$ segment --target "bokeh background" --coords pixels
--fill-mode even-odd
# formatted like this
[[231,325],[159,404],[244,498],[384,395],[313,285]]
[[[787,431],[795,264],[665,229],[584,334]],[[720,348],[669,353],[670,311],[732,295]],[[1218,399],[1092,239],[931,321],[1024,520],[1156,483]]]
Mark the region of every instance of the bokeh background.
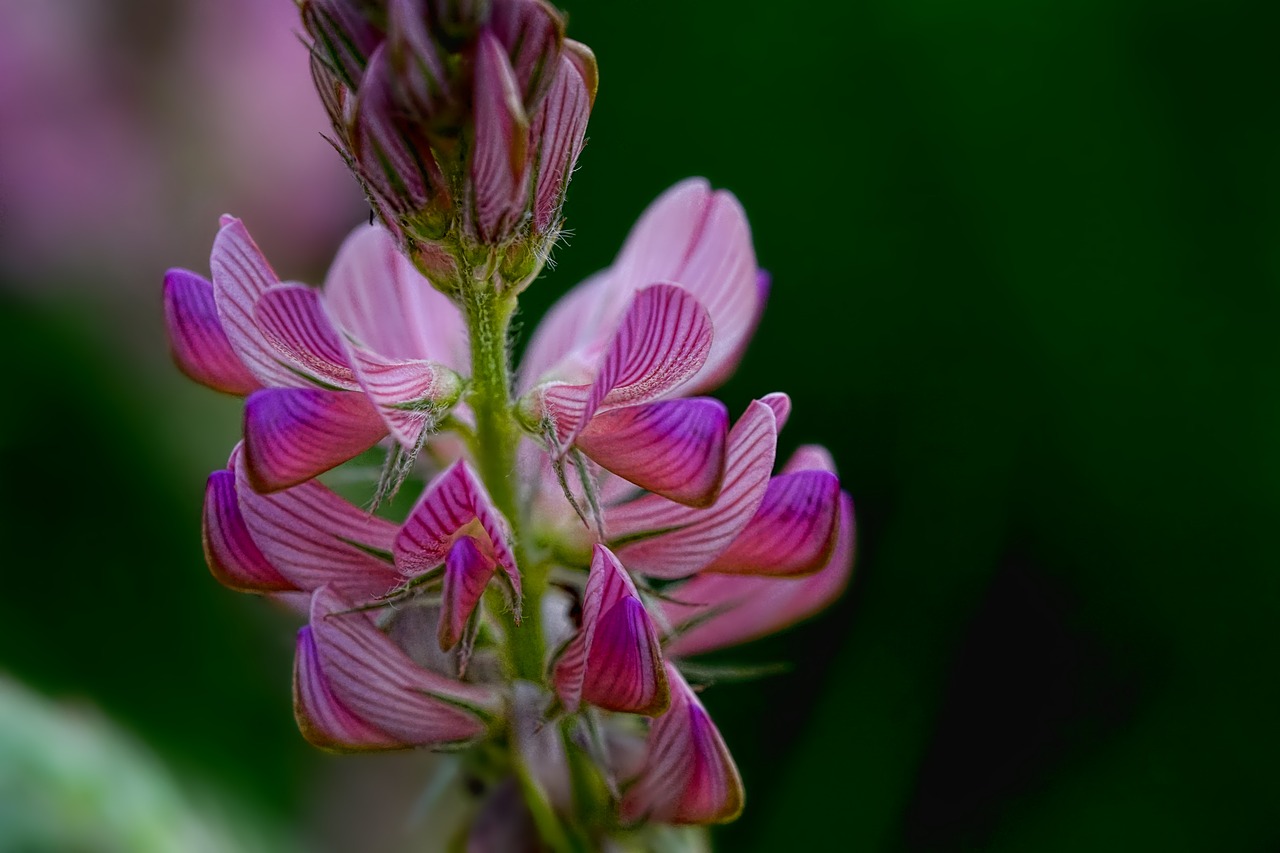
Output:
[[[728,655],[733,662],[790,662],[787,673],[758,682],[718,686],[704,697],[738,760],[749,794],[745,816],[715,834],[722,850],[1278,850],[1280,591],[1280,138],[1276,4],[1243,0],[876,0],[791,6],[754,0],[565,2],[572,34],[598,53],[603,85],[567,208],[573,238],[525,300],[528,326],[569,286],[609,262],[638,211],[674,180],[700,173],[742,198],[775,289],[759,335],[724,396],[734,410],[765,391],[788,390],[797,409],[781,443],[826,442],[858,507],[859,551],[855,582],[841,604],[811,623]],[[237,432],[238,402],[186,383],[168,363],[158,294],[166,266],[205,270],[218,212],[242,215],[284,277],[318,281],[342,234],[368,212],[325,142],[289,0],[0,0],[0,363],[6,367],[0,450],[0,850],[371,850],[404,846],[422,781],[420,758],[334,759],[315,752],[296,733],[288,701],[292,622],[262,602],[221,589],[202,565],[198,516],[206,472],[222,465]]]

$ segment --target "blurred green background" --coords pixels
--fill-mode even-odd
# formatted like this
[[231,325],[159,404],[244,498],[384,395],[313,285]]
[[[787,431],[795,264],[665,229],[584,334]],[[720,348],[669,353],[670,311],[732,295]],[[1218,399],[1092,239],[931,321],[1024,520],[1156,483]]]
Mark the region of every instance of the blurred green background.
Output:
[[[573,237],[525,300],[527,328],[569,286],[610,261],[639,210],[674,180],[700,173],[741,197],[775,288],[758,337],[723,396],[735,410],[765,391],[788,390],[797,408],[782,444],[826,443],[857,503],[859,552],[854,586],[838,606],[802,628],[729,654],[731,661],[791,661],[788,674],[705,694],[747,784],[747,813],[716,834],[721,850],[1277,850],[1280,568],[1275,541],[1280,503],[1280,56],[1275,3],[1178,0],[884,0],[820,4],[565,1],[572,35],[596,50],[602,87],[566,210]],[[291,837],[307,849],[372,849],[371,836],[412,810],[412,765],[319,756],[296,733],[288,701],[292,622],[263,603],[221,589],[202,566],[198,521],[205,473],[223,463],[237,432],[238,402],[187,384],[167,362],[160,310],[160,276],[170,264],[205,270],[218,211],[242,213],[283,276],[318,282],[342,232],[365,217],[354,183],[333,184],[327,220],[296,224],[311,203],[276,185],[268,150],[324,151],[318,110],[304,127],[269,109],[240,117],[241,147],[219,143],[204,94],[269,25],[290,45],[289,15],[225,25],[209,66],[178,78],[173,69],[204,3],[54,1],[81,16],[81,67],[42,76],[43,52],[17,85],[10,52],[0,102],[8,141],[0,151],[0,351],[9,376],[0,439],[4,595],[0,595],[0,669],[48,698],[112,721],[163,765],[201,814],[214,800],[269,838]],[[55,161],[48,182],[23,195],[42,122],[85,143],[62,166],[103,179],[100,105],[116,96],[148,148],[143,171],[162,186],[126,212],[108,202],[80,202]],[[77,72],[94,77],[83,103],[65,95]],[[227,70],[232,96],[251,105],[256,90]],[[0,0],[0,19],[28,14],[22,0]],[[0,716],[0,739],[23,740],[12,716]]]

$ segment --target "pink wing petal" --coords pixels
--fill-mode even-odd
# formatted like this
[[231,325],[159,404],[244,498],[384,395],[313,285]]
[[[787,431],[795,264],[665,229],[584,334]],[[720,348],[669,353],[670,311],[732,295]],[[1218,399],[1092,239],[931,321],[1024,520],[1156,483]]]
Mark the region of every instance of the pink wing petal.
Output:
[[738,537],[720,556],[707,567],[706,571],[742,574],[797,575],[813,572],[825,565],[834,545],[840,490],[838,478],[827,470],[805,470],[777,476],[770,481],[759,509]]
[[240,220],[223,216],[223,224],[215,239],[210,260],[213,287],[218,316],[232,348],[246,367],[263,385],[285,387],[305,387],[311,383],[279,363],[280,355],[262,333],[255,320],[254,311],[258,299],[270,288],[281,283]]
[[203,510],[202,538],[206,561],[214,577],[227,587],[244,592],[276,592],[294,590],[295,586],[283,577],[264,556],[251,536],[240,510],[236,492],[234,472],[220,469],[208,477]]
[[782,431],[788,421],[792,408],[792,404],[788,395],[782,392],[774,392],[761,397],[761,402],[767,404],[774,411],[778,432]]
[[648,738],[646,760],[640,775],[624,796],[621,808],[622,819],[627,822],[643,820],[676,824],[704,824],[728,822],[740,815],[744,800],[743,786],[735,764],[720,734],[701,703],[675,667],[667,664],[671,693],[670,709],[652,724]]
[[558,692],[568,711],[575,712],[583,700],[608,710],[651,715],[661,714],[670,701],[656,629],[626,571],[611,552],[602,545],[596,544],[583,600],[582,629],[557,660],[554,674]]
[[649,491],[690,506],[708,506],[718,494],[724,475],[728,414],[724,404],[709,397],[664,401],[615,409],[597,414],[577,437],[576,444],[588,456],[604,468]]
[[485,733],[485,722],[476,711],[494,707],[497,699],[488,688],[466,684],[420,668],[392,640],[378,630],[366,612],[351,612],[353,605],[329,587],[321,587],[313,597],[310,623],[320,667],[335,698],[354,715],[401,743],[436,746],[469,741]]
[[758,509],[765,495],[776,449],[776,424],[773,410],[763,402],[753,401],[729,434],[723,484],[718,499],[708,508],[694,508],[681,505],[656,495],[648,495],[605,511],[606,526],[619,557],[635,572],[660,578],[682,578],[697,572],[720,555],[741,532]]
[[444,563],[458,532],[475,521],[489,540],[481,546],[490,550],[493,560],[503,567],[518,601],[520,594],[520,575],[511,550],[511,535],[508,523],[494,506],[485,488],[464,460],[458,460],[428,486],[402,526],[394,542],[395,563],[402,575],[412,577],[432,569]]
[[441,650],[447,651],[453,648],[462,638],[467,622],[484,592],[494,572],[495,561],[483,553],[476,540],[469,536],[461,536],[456,540],[446,556],[438,637]]
[[363,395],[355,392],[331,391],[315,388],[268,388],[253,393],[246,401],[244,416],[245,452],[254,487],[265,492],[282,489],[307,481],[369,449],[386,435],[386,425]]
[[333,751],[352,752],[402,748],[411,745],[397,741],[354,715],[336,698],[322,669],[310,626],[305,626],[298,631],[295,656],[293,693],[295,717],[300,730],[306,740],[317,747]]
[[403,580],[387,560],[374,555],[390,552],[396,529],[392,523],[371,515],[352,505],[316,481],[267,495],[256,492],[249,485],[243,457],[234,459],[239,506],[248,532],[270,565],[296,588],[310,591],[327,584],[337,587],[346,595],[366,601],[385,594]]
[[376,407],[377,412],[394,438],[407,448],[416,448],[424,430],[432,430],[457,399],[462,389],[461,380],[449,369],[428,361],[392,361],[363,348],[352,346],[348,350],[355,373],[363,392]]
[[270,288],[260,296],[254,310],[254,316],[259,328],[268,341],[298,370],[316,382],[343,390],[355,390],[359,388],[346,353],[346,348],[328,315],[317,291],[304,285],[286,284]]
[[528,171],[526,161],[529,139],[529,123],[523,107],[519,85],[502,45],[490,31],[481,32],[476,52],[474,104],[475,108],[475,136],[470,168],[471,191],[467,201],[468,222],[483,243],[496,243],[506,237],[519,222],[527,203]]
[[[825,567],[815,574],[797,578],[750,577],[716,574],[699,575],[677,590],[673,596],[686,603],[664,602],[663,606],[668,622],[676,628],[677,636],[666,648],[671,655],[690,656],[732,646],[776,632],[815,614],[834,602],[843,592],[851,576],[855,549],[855,526],[852,499],[842,493],[836,544]],[[700,618],[704,620],[681,632],[680,627]]]
[[171,269],[166,273],[164,281],[164,306],[166,326],[172,354],[179,369],[191,379],[216,390],[240,396],[246,395],[261,386],[258,380],[245,366],[233,349],[218,317],[212,284],[194,273],[180,269]]

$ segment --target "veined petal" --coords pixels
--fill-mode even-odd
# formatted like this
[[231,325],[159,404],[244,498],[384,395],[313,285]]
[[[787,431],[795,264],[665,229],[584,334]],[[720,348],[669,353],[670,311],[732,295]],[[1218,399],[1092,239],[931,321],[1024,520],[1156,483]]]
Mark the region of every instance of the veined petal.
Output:
[[249,531],[240,510],[235,485],[235,474],[229,470],[220,470],[212,473],[208,479],[203,509],[202,539],[206,561],[214,577],[225,586],[239,591],[265,593],[295,590],[295,586],[279,574],[258,548]]
[[395,564],[402,574],[411,577],[432,569],[444,563],[458,533],[477,521],[488,542],[477,540],[482,550],[502,567],[513,589],[518,607],[520,596],[520,577],[511,548],[511,534],[507,521],[496,508],[484,487],[464,460],[459,460],[429,485],[403,524],[394,542]]
[[719,496],[710,507],[695,508],[677,504],[657,495],[648,495],[605,510],[606,529],[618,555],[632,571],[660,578],[681,578],[695,573],[718,557],[741,532],[756,512],[764,498],[776,452],[776,420],[772,409],[763,402],[753,401],[728,436],[724,480]]
[[342,244],[327,275],[323,289],[324,301],[336,322],[362,346],[391,360],[432,360],[458,372],[470,365],[465,323],[457,307],[428,281],[398,249],[392,235],[380,225],[358,227]]
[[470,167],[470,193],[466,203],[469,223],[483,243],[499,243],[518,225],[527,203],[528,170],[526,164],[529,135],[529,121],[523,107],[520,86],[501,44],[491,31],[481,31],[476,51],[474,104],[475,112],[475,136]]
[[309,382],[280,363],[280,355],[259,330],[254,314],[256,302],[269,288],[279,285],[280,281],[240,220],[225,215],[213,246],[210,263],[216,308],[223,329],[233,350],[251,373],[264,385],[284,387],[306,387]]
[[534,109],[547,91],[560,58],[560,52],[564,39],[564,21],[549,4],[537,2],[493,3],[489,24],[504,55],[508,56],[520,98],[527,109]]
[[740,815],[744,800],[743,786],[735,764],[720,734],[703,706],[675,667],[667,663],[668,676],[671,687],[671,704],[669,710],[652,724],[648,738],[645,764],[638,779],[625,793],[621,807],[621,818],[628,823],[643,820],[676,824],[704,824],[728,822]]
[[232,454],[239,505],[247,530],[270,565],[293,586],[310,592],[326,584],[362,601],[371,600],[391,590],[402,581],[389,560],[376,555],[389,554],[396,531],[395,525],[355,507],[315,480],[271,494],[260,494],[250,486],[243,454]]
[[336,698],[321,667],[311,627],[305,626],[298,631],[295,655],[293,692],[295,719],[304,738],[315,746],[332,751],[351,752],[402,748],[411,745],[397,741],[356,716]]
[[496,698],[490,689],[454,680],[418,667],[392,640],[379,631],[366,612],[353,611],[352,603],[327,586],[316,591],[312,603],[310,622],[320,668],[337,700],[354,715],[402,743],[438,746],[469,741],[485,733],[486,724],[479,712],[496,707]]
[[[601,329],[594,316],[602,300],[602,295],[611,287],[607,271],[598,274],[577,285],[555,303],[536,328],[521,362],[519,381],[522,392],[545,380],[564,380],[561,369],[552,372],[552,368],[561,368],[572,352],[593,348],[585,346],[585,341],[598,339],[599,351],[607,344],[608,325]],[[575,370],[569,381],[581,381]]]
[[534,191],[534,229],[543,233],[556,224],[570,177],[582,148],[589,114],[591,97],[579,66],[566,55],[561,60],[549,93],[533,119],[531,138],[538,145],[536,183]]
[[767,404],[774,411],[778,432],[782,431],[788,420],[793,407],[789,395],[782,392],[774,392],[761,397],[761,402]]
[[583,596],[581,631],[566,647],[556,662],[554,677],[562,702],[570,712],[576,711],[582,700],[609,710],[650,715],[660,714],[668,706],[669,694],[655,627],[626,571],[610,551],[601,544],[594,545],[592,564]]
[[675,637],[667,646],[668,654],[680,656],[696,655],[735,645],[776,632],[815,614],[834,602],[844,590],[851,576],[855,550],[855,526],[852,499],[842,493],[835,546],[826,564],[819,572],[803,577],[747,577],[719,574],[701,574],[680,587],[673,595],[681,604],[669,599],[662,604],[668,622],[675,628]]
[[834,544],[840,490],[838,478],[827,470],[805,470],[776,476],[771,479],[760,507],[741,533],[721,555],[707,567],[706,571],[741,574],[798,575],[815,571],[825,565]]
[[424,430],[433,430],[440,419],[457,400],[462,388],[461,379],[446,367],[424,360],[404,361],[391,360],[357,346],[351,346],[348,351],[360,386],[395,439],[409,449],[417,446]]
[[268,388],[253,393],[246,401],[244,416],[245,455],[254,486],[259,491],[270,492],[302,483],[364,452],[386,435],[386,427],[378,413],[361,393],[308,388]]
[[284,284],[270,288],[259,297],[254,310],[254,316],[259,328],[270,343],[274,345],[282,357],[292,363],[298,370],[318,383],[349,391],[359,388],[346,353],[346,349],[315,289],[304,285]]
[[166,325],[172,355],[179,369],[191,379],[215,390],[240,396],[246,395],[261,386],[258,380],[245,366],[231,346],[217,313],[212,284],[195,273],[180,269],[171,269],[166,273],[164,281],[164,305]]
[[624,407],[597,414],[577,437],[576,444],[589,457],[606,469],[647,490],[683,504],[707,507],[718,494],[724,474],[728,413],[724,404],[710,398],[689,398]]
[[456,539],[446,556],[438,637],[441,649],[447,651],[453,648],[462,638],[468,621],[494,572],[496,562],[483,552],[476,540],[470,536],[462,536]]

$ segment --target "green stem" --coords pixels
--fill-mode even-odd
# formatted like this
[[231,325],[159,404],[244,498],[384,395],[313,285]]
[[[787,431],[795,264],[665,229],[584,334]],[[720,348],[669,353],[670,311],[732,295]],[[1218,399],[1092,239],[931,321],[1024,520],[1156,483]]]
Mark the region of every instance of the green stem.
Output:
[[469,328],[472,371],[469,401],[475,416],[475,448],[480,475],[496,506],[510,522],[515,541],[515,557],[522,574],[523,600],[523,620],[518,626],[512,613],[507,629],[509,660],[516,677],[543,683],[544,644],[541,622],[541,599],[547,580],[545,567],[535,566],[528,560],[521,529],[524,521],[518,499],[516,458],[521,432],[514,418],[508,349],[509,327],[516,305],[514,296],[500,294],[490,282],[478,282],[461,296]]

